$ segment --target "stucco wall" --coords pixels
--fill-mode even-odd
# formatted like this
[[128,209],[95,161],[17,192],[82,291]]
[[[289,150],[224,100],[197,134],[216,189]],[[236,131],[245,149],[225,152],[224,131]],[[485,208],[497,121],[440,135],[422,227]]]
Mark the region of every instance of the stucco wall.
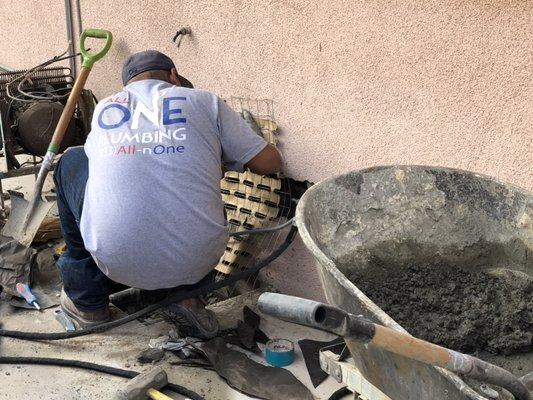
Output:
[[[120,65],[130,53],[149,48],[159,49],[173,57],[182,73],[198,86],[224,95],[274,99],[277,122],[281,127],[281,148],[284,154],[287,173],[296,178],[315,181],[348,170],[379,164],[406,163],[443,165],[482,172],[533,190],[533,1],[388,1],[384,0],[354,1],[333,0],[316,2],[271,0],[197,1],[170,1],[82,0],[83,26],[108,28],[115,34],[115,43],[108,57],[94,69],[89,85],[100,97],[120,88]],[[0,63],[26,68],[66,48],[63,2],[3,0],[0,5],[0,25],[2,29]],[[311,261],[300,244],[267,274],[284,290],[315,296],[317,286]],[[179,50],[170,40],[181,26],[191,26],[194,35],[184,39]]]

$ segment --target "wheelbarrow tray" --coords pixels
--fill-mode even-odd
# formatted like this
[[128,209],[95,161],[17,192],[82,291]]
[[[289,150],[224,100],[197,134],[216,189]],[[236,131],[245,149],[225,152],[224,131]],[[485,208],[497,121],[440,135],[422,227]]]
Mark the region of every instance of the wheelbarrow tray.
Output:
[[[353,314],[361,314],[376,322],[400,331],[406,331],[345,276],[354,271],[365,271],[370,274],[377,265],[393,265],[401,268],[413,263],[432,264],[437,262],[479,270],[504,267],[533,276],[533,257],[526,255],[533,254],[533,193],[486,176],[454,169],[424,166],[381,166],[348,173],[324,180],[308,190],[297,205],[296,223],[304,243],[316,259],[321,284],[329,303]],[[394,400],[443,400],[486,399],[456,375],[443,369],[428,366],[355,341],[347,341],[356,366],[369,381]]]

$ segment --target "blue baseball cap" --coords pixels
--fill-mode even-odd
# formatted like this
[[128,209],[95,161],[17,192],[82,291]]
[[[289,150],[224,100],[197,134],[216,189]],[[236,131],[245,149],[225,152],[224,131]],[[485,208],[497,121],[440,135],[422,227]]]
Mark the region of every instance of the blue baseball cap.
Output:
[[[129,57],[124,64],[122,71],[122,79],[124,86],[132,78],[141,73],[151,70],[165,70],[169,71],[173,68],[176,68],[174,63],[170,57],[156,50],[148,50],[146,51],[136,53]],[[183,87],[193,88],[192,83],[181,75],[178,75],[180,82]]]

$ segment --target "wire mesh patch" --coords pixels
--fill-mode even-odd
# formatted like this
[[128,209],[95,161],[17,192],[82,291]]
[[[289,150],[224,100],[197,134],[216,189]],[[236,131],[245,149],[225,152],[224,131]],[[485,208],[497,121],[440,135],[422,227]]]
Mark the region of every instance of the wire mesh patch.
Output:
[[[290,192],[279,176],[261,176],[248,170],[242,173],[231,171],[226,172],[221,182],[221,192],[230,232],[241,231],[265,227],[285,222],[289,209],[286,205]],[[239,272],[251,266],[256,258],[264,251],[270,251],[278,242],[280,231],[266,234],[251,236],[245,238],[237,237],[230,238],[225,251],[216,268],[223,275]],[[229,101],[232,108],[238,112],[249,111],[260,128],[263,136],[270,144],[277,146],[277,126],[274,121],[272,101],[268,100],[256,100],[234,97]]]

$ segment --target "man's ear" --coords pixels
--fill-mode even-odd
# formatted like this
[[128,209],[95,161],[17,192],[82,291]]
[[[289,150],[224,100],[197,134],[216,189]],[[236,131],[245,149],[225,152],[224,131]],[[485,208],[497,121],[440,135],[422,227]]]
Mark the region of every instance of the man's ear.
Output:
[[171,84],[178,86],[181,86],[181,83],[178,76],[177,71],[174,67],[170,70],[170,74],[169,78]]

